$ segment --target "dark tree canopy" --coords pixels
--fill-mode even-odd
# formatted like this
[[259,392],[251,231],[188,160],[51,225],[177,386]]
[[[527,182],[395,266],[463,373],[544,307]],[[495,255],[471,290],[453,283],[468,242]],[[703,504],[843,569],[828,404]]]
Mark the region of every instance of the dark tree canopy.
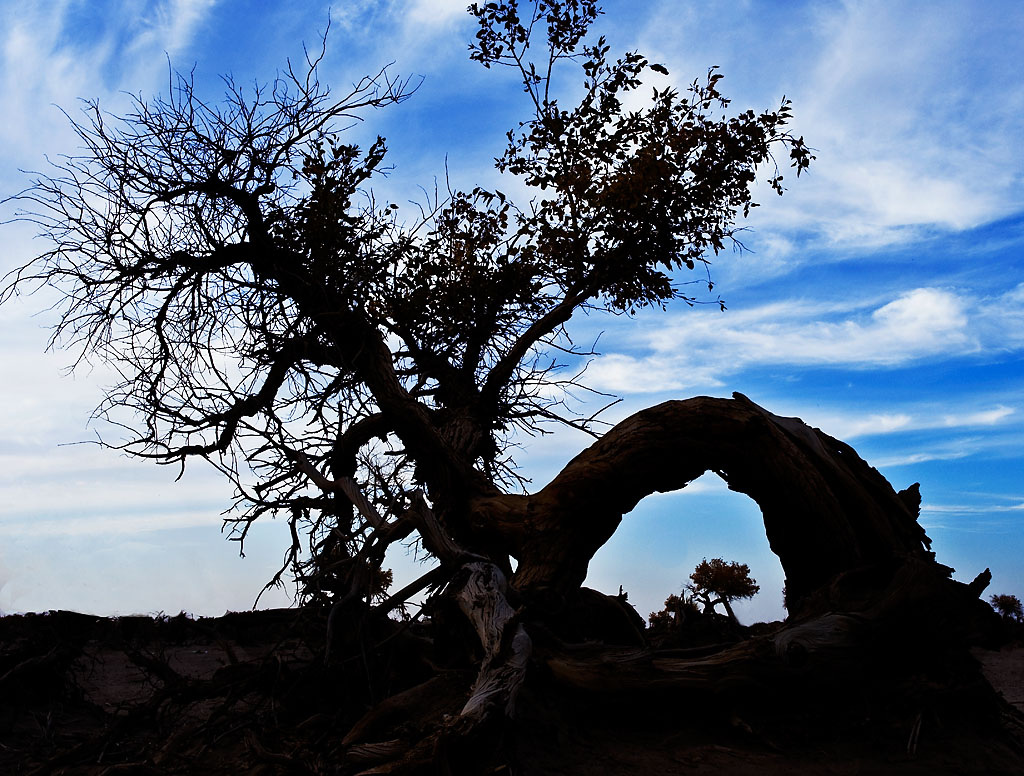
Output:
[[706,612],[713,611],[718,602],[724,605],[730,618],[735,621],[736,617],[731,606],[732,601],[750,598],[757,594],[760,588],[750,576],[749,566],[736,561],[728,562],[716,557],[709,562],[706,558],[699,563],[690,577],[691,582],[685,586],[697,601],[700,601]]
[[[868,661],[861,636],[913,625],[907,655],[947,643],[930,631],[937,608],[954,619],[977,603],[934,559],[917,519],[920,496],[914,488],[898,493],[850,448],[795,419],[777,417],[743,397],[668,402],[621,421],[532,496],[524,493],[510,454],[512,437],[561,422],[595,433],[595,414],[575,414],[566,399],[581,379],[559,372],[558,353],[581,354],[564,329],[578,310],[632,313],[641,307],[694,302],[686,283],[707,283],[710,259],[735,242],[739,219],[749,213],[758,174],[781,195],[780,157],[800,175],[813,159],[803,139],[791,134],[789,101],[772,110],[731,112],[714,68],[683,91],[662,85],[636,110],[624,107],[648,77],[660,85],[667,69],[634,51],[612,59],[606,40],[588,36],[599,9],[589,0],[508,0],[470,6],[479,28],[469,55],[485,67],[508,66],[522,78],[527,117],[509,136],[496,166],[532,190],[525,203],[484,187],[452,192],[411,215],[371,194],[388,152],[383,137],[364,150],[344,141],[346,124],[412,96],[409,83],[383,70],[338,96],[318,80],[319,57],[289,68],[266,86],[246,89],[231,81],[219,106],[201,100],[191,79],[180,75],[167,97],[135,100],[129,114],[111,117],[93,101],[73,124],[81,144],[16,198],[48,247],[8,278],[0,299],[47,285],[62,294],[54,342],[114,365],[121,377],[98,412],[125,425],[126,440],[107,443],[140,458],[180,467],[206,459],[235,484],[235,539],[266,514],[286,517],[293,539],[275,583],[292,571],[308,610],[329,612],[324,660],[368,711],[364,720],[334,733],[343,751],[393,763],[374,772],[398,772],[470,748],[455,773],[493,761],[478,755],[514,711],[532,661],[546,664],[545,678],[586,692],[707,691],[731,709],[738,688],[825,669],[833,662],[799,662],[809,648]],[[792,625],[780,633],[692,664],[678,654],[654,661],[643,648],[642,621],[621,599],[581,589],[590,560],[640,498],[683,486],[710,469],[761,505],[769,541],[786,571]],[[413,535],[437,564],[418,581],[390,593],[384,553]],[[725,602],[757,591],[747,568],[732,566],[729,584],[695,574],[694,587]],[[419,743],[373,743],[374,726],[402,714],[422,715]],[[386,615],[429,587],[423,635]],[[580,99],[566,102],[553,88],[563,69],[583,79]],[[403,674],[387,650],[429,653]],[[432,708],[433,692],[469,673],[472,680]],[[380,699],[376,671],[386,674],[392,697]],[[966,643],[971,624],[955,632]]]
[[[64,296],[55,341],[112,363],[123,377],[99,412],[127,406],[137,417],[122,450],[169,465],[203,457],[224,472],[237,487],[236,523],[242,537],[250,522],[269,512],[289,516],[296,540],[287,557],[312,597],[334,582],[319,576],[318,558],[358,557],[375,568],[391,540],[384,526],[407,512],[423,490],[449,535],[474,552],[493,553],[487,531],[469,524],[468,502],[518,484],[506,441],[513,432],[534,433],[551,420],[590,429],[593,419],[569,414],[558,391],[577,382],[558,374],[550,352],[573,349],[562,328],[581,307],[626,311],[685,297],[673,272],[705,266],[734,236],[737,217],[750,209],[756,170],[767,163],[769,182],[783,192],[772,149],[783,150],[799,174],[812,159],[804,142],[788,133],[789,102],[773,111],[719,115],[728,106],[715,71],[682,93],[666,85],[639,111],[627,111],[622,102],[648,72],[667,72],[635,52],[613,60],[604,39],[587,42],[587,30],[599,12],[594,2],[473,5],[480,29],[470,55],[486,67],[502,65],[519,71],[531,114],[510,136],[497,167],[538,192],[528,203],[514,203],[498,190],[456,191],[410,220],[395,205],[377,202],[368,188],[387,155],[383,137],[366,150],[344,142],[342,127],[371,109],[401,102],[411,95],[409,84],[382,70],[339,97],[318,81],[318,58],[262,87],[247,90],[231,81],[219,107],[200,100],[191,79],[181,75],[168,97],[134,101],[132,113],[110,117],[93,101],[74,126],[83,147],[37,179],[19,199],[51,247],[13,276],[5,296],[37,284],[54,285]],[[550,90],[558,68],[576,68],[584,81],[584,97],[567,107]]]
[[1007,594],[998,594],[990,596],[990,603],[999,615],[1007,621],[1019,623],[1024,622],[1024,609],[1021,602],[1016,596]]

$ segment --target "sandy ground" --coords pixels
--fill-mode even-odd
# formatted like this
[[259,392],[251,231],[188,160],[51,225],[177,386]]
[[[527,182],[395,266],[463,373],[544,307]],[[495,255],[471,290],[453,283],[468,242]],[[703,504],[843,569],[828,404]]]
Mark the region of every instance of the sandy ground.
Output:
[[990,684],[1003,695],[1004,699],[1024,714],[1024,647],[1017,645],[1009,645],[998,651],[975,648],[971,653],[981,662],[983,671]]
[[[517,776],[677,774],[773,776],[789,773],[848,774],[925,774],[1024,773],[1024,763],[1018,750],[976,739],[957,741],[933,718],[925,718],[919,749],[912,755],[905,749],[912,718],[881,749],[853,736],[834,741],[816,741],[812,747],[757,731],[742,733],[696,724],[701,718],[701,708],[681,707],[672,719],[648,719],[628,709],[589,710],[576,701],[566,704],[537,696],[532,703],[537,707],[524,731],[524,758],[516,769]],[[6,708],[0,696],[0,774],[24,774],[62,752],[70,752],[98,738],[109,725],[155,695],[163,683],[151,669],[163,665],[184,679],[204,680],[268,661],[284,666],[306,664],[314,656],[283,627],[290,614],[254,616],[259,625],[247,631],[184,622],[180,639],[135,638],[114,640],[106,630],[86,641],[70,668],[85,704]],[[256,701],[233,706],[244,726],[229,718],[218,723],[228,732],[213,739],[218,747],[202,760],[203,773],[269,775],[288,772],[273,764],[285,754],[269,754],[258,740],[229,732],[236,728],[260,730],[252,723]],[[195,773],[192,764],[178,763],[173,743],[217,717],[220,698],[200,698],[183,705],[171,731],[139,730],[151,742],[136,749],[148,753],[139,773]],[[1024,646],[1017,644],[998,650],[973,649],[990,684],[1024,715]],[[94,764],[49,771],[70,774],[111,774],[106,765],[119,754],[113,746],[89,757]],[[152,721],[155,727],[167,724],[166,705]],[[338,758],[323,773],[336,773]],[[129,642],[135,646],[132,657],[124,649]]]
[[[121,650],[89,645],[77,663],[76,678],[85,700],[111,713],[146,700],[154,693],[153,680]],[[272,645],[247,648],[222,642],[200,642],[183,645],[165,647],[160,654],[169,667],[186,679],[211,679],[218,669],[234,663],[258,660],[270,652]]]

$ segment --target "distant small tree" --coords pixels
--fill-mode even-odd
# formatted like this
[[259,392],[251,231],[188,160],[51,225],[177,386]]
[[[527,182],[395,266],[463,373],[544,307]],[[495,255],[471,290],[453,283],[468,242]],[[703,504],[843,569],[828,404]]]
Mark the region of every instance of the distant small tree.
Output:
[[709,561],[705,558],[690,576],[691,583],[686,585],[686,589],[692,594],[693,599],[701,603],[705,612],[711,612],[718,603],[723,604],[730,619],[738,624],[738,620],[731,606],[731,601],[752,598],[760,589],[755,580],[751,578],[749,566],[735,561],[727,562],[720,558],[715,558]]
[[990,602],[994,609],[1007,621],[1019,623],[1024,622],[1024,609],[1021,602],[1015,595],[1003,594],[997,594],[990,597]]

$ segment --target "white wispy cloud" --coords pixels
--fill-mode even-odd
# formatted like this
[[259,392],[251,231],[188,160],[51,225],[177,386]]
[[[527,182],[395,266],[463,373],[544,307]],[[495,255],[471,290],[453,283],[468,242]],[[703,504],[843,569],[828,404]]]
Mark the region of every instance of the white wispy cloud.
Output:
[[[981,452],[985,447],[985,440],[979,437],[969,437],[950,440],[922,447],[917,445],[912,451],[902,452],[892,455],[885,455],[872,459],[872,465],[883,468],[891,468],[903,466],[908,466],[935,461],[949,461],[963,459]],[[872,435],[883,434],[887,432],[871,431]],[[908,423],[909,429],[914,427]],[[854,438],[854,434],[847,438]]]
[[[925,14],[914,4],[865,0],[839,5],[833,14],[821,16],[819,60],[813,77],[795,92],[801,108],[800,127],[820,150],[818,165],[799,204],[818,201],[812,217],[825,215],[833,241],[880,242],[902,239],[901,227],[935,225],[955,230],[969,228],[1020,209],[1024,192],[1012,170],[1015,151],[1008,128],[1024,97],[1020,84],[1001,78],[978,78],[986,65],[1005,77],[1011,70],[1012,49],[1001,50],[998,43],[1024,19],[1018,11],[998,20],[968,4],[952,2],[933,3]],[[971,62],[954,52],[974,51]]]
[[970,505],[964,504],[957,505],[943,504],[922,504],[922,512],[941,514],[974,514],[1016,512],[1024,512],[1024,500],[1019,503],[1007,505],[982,505],[974,504]]
[[155,48],[161,48],[172,57],[189,45],[197,29],[217,3],[217,0],[165,0],[165,2],[152,3],[149,9],[151,15],[142,17],[140,26],[145,32],[137,37],[132,46],[148,54]]
[[463,0],[412,0],[412,2],[401,3],[400,6],[405,25],[410,32],[423,37],[424,31],[431,35],[435,30],[446,31],[454,24],[468,23],[467,3]]
[[[922,403],[898,412],[870,412],[862,414],[854,411],[836,412],[812,412],[804,419],[821,428],[831,435],[841,439],[850,439],[867,436],[885,435],[899,432],[980,428],[989,428],[1021,421],[1021,413],[1015,408],[999,404],[993,407],[980,408],[961,413],[947,413],[932,404]],[[964,457],[977,450],[980,439],[974,437],[949,440],[942,448],[916,452],[905,457],[890,460],[902,463],[920,462],[926,460],[946,460]],[[887,459],[878,461],[879,465],[896,465]]]
[[919,452],[887,458],[880,458],[872,461],[873,466],[887,468],[914,465],[934,461],[944,461],[957,460],[968,457],[973,454],[976,450],[963,449],[958,451],[946,452]]
[[587,384],[601,390],[617,394],[636,393],[657,393],[669,391],[681,391],[704,386],[717,386],[721,384],[713,369],[707,368],[693,370],[681,366],[675,358],[666,358],[660,355],[639,357],[623,353],[610,353],[593,360],[587,372]]
[[[775,9],[774,28],[766,35],[764,16],[751,14],[743,5],[694,7],[681,14],[673,4],[662,4],[645,29],[639,47],[669,62],[681,85],[712,63],[723,66],[725,88],[740,106],[771,107],[784,93],[794,101],[795,128],[816,150],[818,158],[806,179],[793,183],[787,196],[756,213],[751,222],[761,231],[784,234],[795,229],[810,231],[827,246],[875,247],[917,239],[926,229],[964,230],[1018,212],[1024,205],[1024,183],[1019,174],[1019,150],[1024,134],[1019,118],[1024,107],[1024,84],[1019,77],[1018,42],[1024,31],[1024,9],[1014,2],[979,4],[942,0],[923,7],[917,3],[850,0],[839,3],[792,3]],[[706,35],[706,29],[728,29],[728,35]]]
[[106,3],[84,4],[63,2],[5,3],[0,12],[4,24],[0,34],[0,86],[0,105],[6,118],[0,127],[4,157],[38,166],[40,149],[71,151],[74,142],[66,120],[54,105],[74,113],[78,98],[98,98],[107,105],[124,104],[122,91],[145,92],[166,78],[167,56],[173,56],[187,47],[215,5],[217,0],[162,0],[144,4],[118,0]]
[[[985,498],[977,502],[963,501],[959,503],[934,503],[926,501],[921,505],[921,523],[935,539],[937,531],[947,531],[956,534],[977,534],[993,537],[989,541],[989,552],[994,555],[999,544],[1013,543],[1013,538],[1020,534],[1021,519],[1024,515],[1024,503],[1019,496],[1015,500],[1003,499],[1001,504]],[[1012,573],[1014,569],[1014,552],[1010,548],[1010,566],[1003,571]]]
[[947,427],[976,426],[987,426],[997,424],[1015,414],[1016,410],[1014,408],[1001,405],[991,409],[959,414],[946,414],[941,416],[941,425]]
[[467,61],[465,35],[459,35],[459,28],[468,28],[472,20],[466,10],[468,3],[456,0],[389,0],[380,3],[375,0],[356,0],[331,9],[332,24],[340,27],[343,36],[363,50],[360,57],[366,64],[368,72],[389,61],[397,61],[400,68],[415,67],[420,73],[425,70],[438,75]]
[[980,336],[983,340],[1004,351],[1013,351],[1024,347],[1024,282],[993,298],[980,300],[973,314],[973,318]]
[[108,537],[116,535],[133,536],[161,531],[201,526],[220,525],[220,520],[209,511],[197,510],[185,511],[153,512],[151,504],[140,505],[140,509],[146,510],[145,514],[125,515],[96,515],[88,517],[70,516],[23,520],[0,523],[3,533],[9,537],[25,535],[37,538],[47,536],[79,537],[92,535]]
[[[926,358],[963,356],[1016,345],[1015,335],[1004,328],[974,326],[975,312],[968,300],[945,288],[916,288],[874,307],[821,305],[799,301],[780,301],[724,315],[704,310],[687,310],[665,317],[655,325],[643,325],[590,366],[588,377],[595,388],[614,392],[651,393],[692,387],[721,385],[725,377],[752,366],[840,366],[854,368],[891,367]],[[1004,312],[1015,316],[1013,309],[1004,306]]]
[[0,450],[0,531],[9,535],[46,533],[81,534],[131,533],[194,525],[218,525],[221,521],[220,512],[230,504],[231,488],[211,467],[191,466],[180,481],[174,482],[177,471],[125,458],[115,452],[90,445],[56,446],[49,435],[39,435],[30,443],[11,445],[8,439]]
[[843,439],[850,439],[863,436],[885,434],[907,430],[913,427],[915,421],[914,416],[907,413],[871,413],[863,416],[857,415],[830,415],[814,418],[813,423],[826,430],[830,435]]

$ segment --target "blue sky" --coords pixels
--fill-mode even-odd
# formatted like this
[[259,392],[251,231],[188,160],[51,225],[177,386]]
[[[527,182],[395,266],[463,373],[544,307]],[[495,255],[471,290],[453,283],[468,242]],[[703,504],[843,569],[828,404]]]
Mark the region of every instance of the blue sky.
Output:
[[[764,188],[744,239],[750,252],[718,256],[712,272],[728,308],[679,306],[630,318],[593,315],[572,321],[579,341],[600,337],[600,356],[588,368],[591,385],[624,398],[608,415],[613,420],[665,399],[742,392],[777,414],[794,415],[850,443],[898,488],[920,481],[924,500],[923,521],[940,559],[966,581],[989,565],[995,591],[1024,595],[1024,65],[1024,7],[1015,2],[650,2],[609,2],[598,26],[616,51],[636,49],[665,64],[680,87],[718,64],[735,110],[773,108],[784,94],[794,101],[795,128],[816,150],[818,161],[781,199]],[[282,525],[256,526],[242,558],[220,532],[219,512],[228,505],[229,488],[197,465],[177,484],[171,471],[129,461],[91,445],[67,445],[93,436],[87,421],[111,375],[101,363],[65,376],[70,353],[46,353],[45,295],[0,308],[0,611],[70,608],[104,614],[163,611],[211,614],[248,607],[285,549]],[[75,113],[79,97],[97,97],[114,113],[125,105],[124,90],[148,96],[167,90],[167,64],[194,72],[201,91],[216,99],[222,72],[241,82],[266,81],[307,43],[316,46],[329,5],[228,0],[9,2],[0,1],[0,181],[5,196],[26,185],[18,169],[42,169],[45,156],[75,151],[75,142],[57,105]],[[423,81],[415,96],[401,106],[369,114],[350,134],[361,143],[385,134],[395,171],[374,185],[378,195],[405,206],[448,176],[454,186],[493,185],[515,195],[522,190],[492,169],[505,134],[528,110],[510,73],[483,70],[465,55],[474,28],[462,2],[335,2],[324,79],[338,89],[392,61],[394,73]],[[621,583],[643,615],[660,605],[704,556],[748,562],[763,591],[737,611],[746,620],[781,616],[782,571],[768,547],[756,505],[707,476],[680,493],[650,498],[634,511],[592,564],[590,585],[615,593]],[[527,444],[518,459],[539,486],[587,442],[566,431]],[[0,268],[14,268],[38,251],[26,225],[4,225]],[[409,558],[396,557],[397,579],[417,573]],[[288,597],[277,593],[263,600],[281,606]]]

